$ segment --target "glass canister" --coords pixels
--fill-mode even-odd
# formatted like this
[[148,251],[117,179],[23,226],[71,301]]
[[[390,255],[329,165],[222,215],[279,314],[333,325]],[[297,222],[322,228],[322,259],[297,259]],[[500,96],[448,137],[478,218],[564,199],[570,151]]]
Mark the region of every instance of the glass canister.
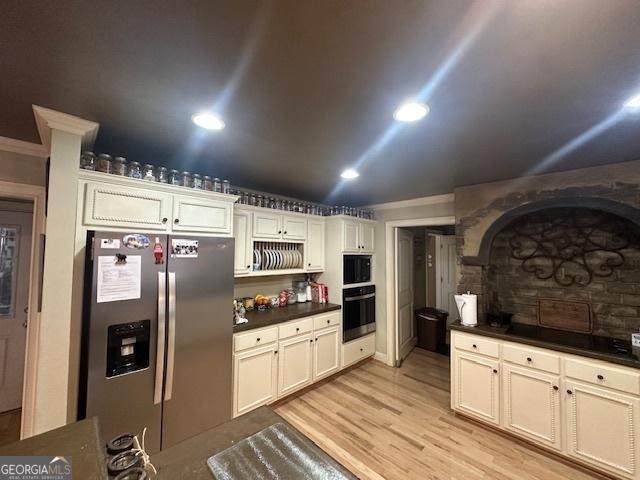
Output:
[[193,174],[192,181],[192,187],[196,189],[202,189],[203,187],[203,180],[201,175],[196,173],[197,174]]
[[126,174],[126,158],[120,156],[113,158],[112,169],[112,173],[116,175],[123,176],[127,175]]
[[96,171],[96,155],[90,151],[86,151],[81,154],[80,161],[80,168],[87,170]]
[[191,187],[192,185],[192,177],[190,172],[186,171],[183,171],[180,177],[180,182],[179,184],[184,187]]
[[172,185],[180,185],[181,177],[180,172],[174,169],[170,169],[169,174],[168,183]]
[[155,172],[155,168],[153,165],[149,164],[145,164],[143,170],[143,179],[147,181],[151,181],[155,182],[156,180]]
[[203,178],[203,189],[209,191],[213,191],[213,181],[211,177],[207,175],[206,174]]
[[142,172],[140,163],[135,161],[133,161],[129,163],[128,171],[127,172],[127,176],[131,178],[141,179],[142,177]]
[[167,168],[162,166],[158,168],[157,173],[157,181],[161,183],[168,183],[168,172]]
[[107,154],[100,154],[98,157],[97,166],[97,170],[103,173],[112,173],[112,157]]
[[260,207],[264,207],[264,199],[262,195],[257,195],[256,200],[256,206]]
[[222,183],[222,193],[229,194],[231,189],[231,186],[229,180],[224,179]]
[[221,192],[222,190],[222,184],[220,179],[216,177],[213,180],[213,191],[216,192]]

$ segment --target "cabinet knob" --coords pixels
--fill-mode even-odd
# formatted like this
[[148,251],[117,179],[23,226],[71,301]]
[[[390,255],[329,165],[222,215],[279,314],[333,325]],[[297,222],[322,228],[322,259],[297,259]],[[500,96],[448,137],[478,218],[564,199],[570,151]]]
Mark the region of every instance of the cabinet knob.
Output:
[[278,350],[276,350],[275,349],[274,354],[278,354]]
[[567,392],[567,394],[572,395],[573,394],[572,390],[568,389]]
[[248,264],[246,268],[248,269],[251,268],[250,264],[249,266]]
[[600,374],[598,374],[597,377],[598,380],[604,380],[604,376]]
[[310,343],[313,343],[313,339],[310,339]]
[[299,332],[300,328],[299,330],[299,327],[296,327],[296,332]]
[[318,340],[318,338],[315,338],[316,343]]
[[308,266],[311,267],[311,263],[308,263]]
[[553,388],[554,391],[558,391],[559,389],[560,388],[556,385],[554,385]]
[[532,362],[532,361],[531,357],[528,357],[526,358],[527,362]]
[[330,319],[328,319],[327,322],[327,324],[330,324]]
[[287,233],[287,231],[285,231],[282,233],[286,235]]
[[164,224],[167,223],[168,219],[169,218],[165,217],[162,219],[162,223]]
[[179,223],[179,219],[177,217],[175,220],[174,218],[174,223],[177,224]]
[[278,234],[281,234],[283,232],[280,230],[279,229]]
[[496,374],[498,373],[498,370],[497,369],[493,369],[493,373]]
[[475,343],[474,345],[473,343],[472,348],[477,349],[477,345]]
[[363,348],[360,348],[360,352],[363,352]]
[[261,340],[260,337],[257,337],[256,341],[259,342]]

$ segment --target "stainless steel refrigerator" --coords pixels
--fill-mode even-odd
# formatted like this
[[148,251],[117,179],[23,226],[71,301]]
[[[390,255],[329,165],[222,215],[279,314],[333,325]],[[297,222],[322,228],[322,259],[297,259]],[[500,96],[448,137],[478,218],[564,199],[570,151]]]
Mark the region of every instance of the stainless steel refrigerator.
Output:
[[145,446],[149,453],[156,452],[230,419],[232,414],[232,318],[234,239],[113,232],[89,232],[87,240],[79,401],[79,418],[98,416],[103,437],[107,440],[123,432],[141,433],[146,426]]

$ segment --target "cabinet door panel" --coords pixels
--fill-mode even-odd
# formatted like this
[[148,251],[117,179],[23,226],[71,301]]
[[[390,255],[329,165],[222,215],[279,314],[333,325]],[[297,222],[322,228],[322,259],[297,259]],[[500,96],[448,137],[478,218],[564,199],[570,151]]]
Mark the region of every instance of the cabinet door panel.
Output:
[[356,253],[360,251],[358,242],[359,228],[357,221],[343,220],[343,252],[349,252]]
[[640,402],[639,398],[576,382],[567,381],[565,391],[567,430],[568,441],[567,446],[568,454],[594,466],[627,478],[640,479],[640,474],[637,463],[640,457],[638,421]]
[[315,333],[314,344],[314,373],[313,377],[314,381],[330,375],[336,372],[340,368],[339,355],[339,328],[329,328]]
[[168,219],[171,206],[171,194],[139,188],[124,187],[110,184],[88,183],[86,189],[83,220],[85,225],[139,228],[149,230],[167,231],[169,227]]
[[359,230],[359,244],[363,253],[374,253],[375,224],[367,223],[361,223]]
[[279,363],[278,386],[278,397],[284,396],[306,386],[312,382],[312,357],[313,337],[311,333],[300,337],[295,337],[288,340],[279,342]]
[[325,223],[322,221],[309,220],[308,225],[307,248],[307,271],[323,271],[325,268]]
[[234,214],[233,234],[235,239],[234,262],[234,271],[235,275],[244,275],[249,273],[252,268],[253,256],[251,247],[250,222],[250,213],[237,211]]
[[282,215],[263,212],[253,212],[253,238],[279,239],[282,237]]
[[195,232],[227,234],[231,234],[231,221],[232,207],[230,203],[215,202],[198,198],[192,198],[187,196],[173,195],[173,219],[172,230],[178,232],[184,231]]
[[503,368],[503,389],[504,423],[506,429],[557,450],[562,450],[561,427],[561,417],[559,384],[560,380],[558,376],[544,374],[534,370],[514,366],[504,363]]
[[249,350],[243,353],[234,355],[234,416],[240,415],[275,400],[277,389],[277,350],[275,344],[273,346]]
[[470,354],[455,351],[454,366],[454,408],[462,412],[494,424],[499,424],[499,398],[500,386],[498,362]]
[[288,240],[305,240],[307,237],[307,220],[303,218],[297,217],[291,217],[284,215],[283,219],[282,238]]

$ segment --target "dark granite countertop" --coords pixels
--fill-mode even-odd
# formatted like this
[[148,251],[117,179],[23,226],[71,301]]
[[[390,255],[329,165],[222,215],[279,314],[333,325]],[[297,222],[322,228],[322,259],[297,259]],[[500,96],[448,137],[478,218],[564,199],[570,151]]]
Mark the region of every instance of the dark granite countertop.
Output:
[[[268,407],[262,407],[251,412],[231,420],[192,438],[182,442],[151,457],[151,461],[158,471],[157,480],[212,480],[213,476],[206,463],[208,458],[222,451],[240,441],[264,429],[277,423],[287,424],[295,430],[292,426]],[[348,478],[356,478],[337,462],[334,461],[327,455],[329,461],[334,462],[334,466]]]
[[500,327],[495,327],[480,324],[474,327],[463,326],[459,321],[449,325],[449,329],[505,340],[587,357],[640,369],[640,358],[632,353],[631,342],[612,338],[581,333],[575,333],[522,324],[516,324]]
[[72,474],[73,478],[92,480],[107,480],[107,473],[103,445],[100,439],[97,418],[82,420],[20,441],[0,447],[0,456],[62,456],[71,458]]
[[233,332],[236,333],[269,326],[300,318],[329,312],[341,309],[341,305],[328,303],[323,304],[310,302],[292,304],[286,307],[277,308],[273,308],[263,311],[254,310],[246,313],[246,318],[248,319],[248,323],[238,325],[234,325]]

